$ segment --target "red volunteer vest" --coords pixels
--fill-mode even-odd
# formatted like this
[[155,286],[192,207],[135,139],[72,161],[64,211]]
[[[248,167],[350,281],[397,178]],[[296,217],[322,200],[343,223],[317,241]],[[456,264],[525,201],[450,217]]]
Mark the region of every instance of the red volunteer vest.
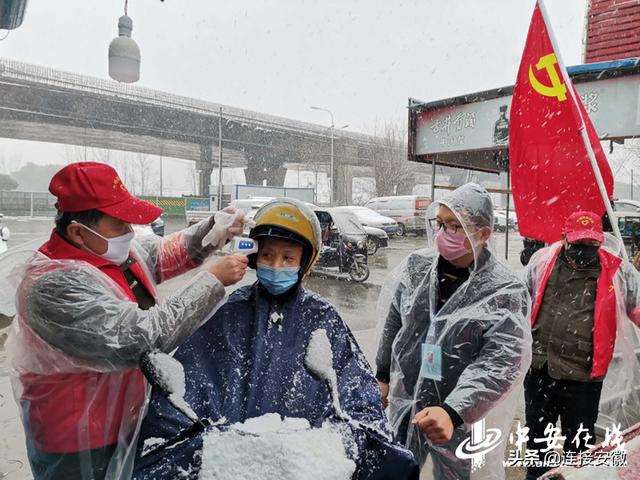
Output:
[[[44,375],[28,374],[20,376],[24,390],[21,397],[23,408],[27,409],[31,437],[37,449],[49,453],[70,453],[115,444],[121,436],[127,436],[132,433],[145,399],[145,379],[140,370],[136,368],[131,370],[102,373],[90,371],[79,373]],[[133,302],[137,301],[122,272],[118,266],[78,248],[65,241],[53,231],[49,241],[40,248],[40,252],[52,259],[84,261],[92,265],[111,278]],[[155,298],[155,290],[137,262],[129,269]]]
[[[612,255],[601,247],[598,251],[601,268],[601,272],[597,282],[594,316],[593,346],[593,364],[590,378],[598,378],[606,375],[613,353],[616,337],[616,299],[614,283],[614,277],[622,261],[619,257]],[[554,252],[552,260],[543,275],[533,306],[531,318],[531,326],[534,326],[542,301],[547,283],[560,251],[560,247]]]

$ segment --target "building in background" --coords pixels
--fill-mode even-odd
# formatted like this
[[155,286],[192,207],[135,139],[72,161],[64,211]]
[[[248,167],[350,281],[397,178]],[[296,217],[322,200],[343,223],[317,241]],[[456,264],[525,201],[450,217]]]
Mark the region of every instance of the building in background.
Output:
[[586,22],[584,63],[590,63],[622,59],[634,57],[640,57],[640,0],[590,0],[588,5]]

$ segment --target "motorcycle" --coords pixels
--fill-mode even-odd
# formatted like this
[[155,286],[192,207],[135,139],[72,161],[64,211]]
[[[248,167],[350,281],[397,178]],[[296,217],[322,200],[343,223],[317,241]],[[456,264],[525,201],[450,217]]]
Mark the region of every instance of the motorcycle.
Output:
[[367,234],[353,213],[340,211],[333,209],[315,210],[322,228],[323,244],[319,257],[314,267],[314,271],[320,272],[324,269],[331,268],[337,268],[339,273],[348,273],[351,279],[356,282],[363,282],[368,279],[370,272],[367,262]]
[[[135,461],[133,479],[138,480],[151,480],[181,478],[195,479],[202,478],[200,474],[206,453],[205,437],[209,434],[218,434],[222,432],[232,432],[236,435],[249,438],[247,445],[255,444],[265,432],[238,429],[225,423],[224,417],[216,422],[198,416],[185,400],[184,369],[181,363],[168,355],[156,350],[144,353],[140,360],[140,368],[151,385],[177,410],[191,420],[192,424],[170,439],[152,438],[153,442],[140,444]],[[310,346],[305,359],[305,365],[312,375],[325,382],[330,391],[334,413],[324,421],[337,426],[352,442],[351,459],[356,465],[351,480],[419,480],[419,467],[411,452],[392,441],[384,433],[344,415],[341,409],[336,386],[332,386],[330,377],[335,374],[332,362],[314,352]],[[326,351],[326,347],[319,342],[315,346],[321,353]],[[224,456],[214,458],[214,463],[229,461]],[[261,462],[260,457],[256,455],[256,463]],[[263,478],[281,478],[267,475]],[[312,431],[314,427],[308,427],[306,431]],[[284,469],[284,465],[277,468]]]

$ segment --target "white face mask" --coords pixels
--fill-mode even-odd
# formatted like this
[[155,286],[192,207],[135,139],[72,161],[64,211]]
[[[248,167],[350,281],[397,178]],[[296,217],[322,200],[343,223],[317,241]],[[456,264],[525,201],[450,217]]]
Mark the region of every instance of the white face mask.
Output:
[[136,234],[132,231],[120,236],[111,238],[105,237],[87,226],[73,220],[72,223],[79,225],[106,241],[108,245],[106,253],[99,254],[90,250],[85,244],[84,248],[91,253],[115,264],[120,265],[126,261],[129,256],[131,242]]

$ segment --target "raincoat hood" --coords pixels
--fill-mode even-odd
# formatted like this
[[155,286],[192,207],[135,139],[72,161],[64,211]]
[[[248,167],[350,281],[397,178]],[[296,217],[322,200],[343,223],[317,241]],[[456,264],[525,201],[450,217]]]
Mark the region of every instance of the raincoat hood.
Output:
[[484,187],[474,183],[467,183],[449,193],[436,204],[446,206],[456,214],[461,222],[465,227],[482,226],[487,226],[492,228],[494,219],[492,201],[490,195]]
[[[451,210],[463,227],[465,235],[469,239],[474,258],[474,269],[478,268],[478,263],[482,264],[486,255],[482,255],[483,250],[490,246],[485,240],[482,244],[475,240],[474,235],[479,228],[486,227],[493,231],[494,214],[491,197],[485,188],[475,183],[468,183],[454,190],[441,199],[431,205],[427,213],[427,219],[435,219],[439,208],[443,206]],[[436,230],[428,223],[427,228],[430,244],[435,247],[435,238]]]

